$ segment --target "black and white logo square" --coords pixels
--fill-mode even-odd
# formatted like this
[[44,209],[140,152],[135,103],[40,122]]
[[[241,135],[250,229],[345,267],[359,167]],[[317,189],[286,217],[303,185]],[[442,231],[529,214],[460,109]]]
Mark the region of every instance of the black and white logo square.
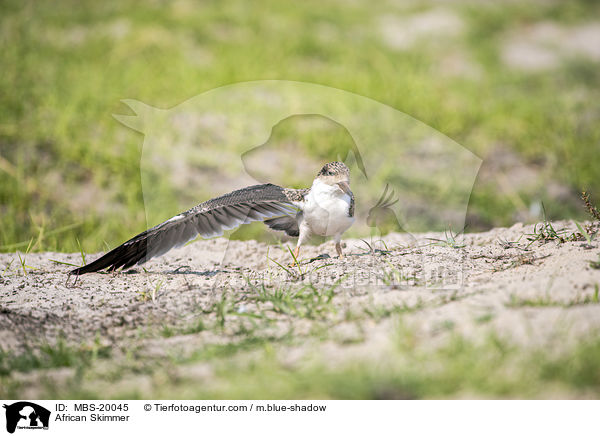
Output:
[[48,429],[51,412],[43,407],[31,402],[22,401],[8,405],[4,405],[6,417],[6,429],[10,434],[14,433],[16,429]]

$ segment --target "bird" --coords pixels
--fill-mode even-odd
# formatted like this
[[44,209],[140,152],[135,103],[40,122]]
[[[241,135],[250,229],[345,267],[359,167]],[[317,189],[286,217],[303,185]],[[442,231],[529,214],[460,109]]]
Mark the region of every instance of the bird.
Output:
[[342,234],[351,227],[355,220],[355,205],[354,196],[350,188],[350,170],[344,163],[335,161],[325,164],[317,174],[310,188],[298,189],[286,188],[270,183],[249,186],[206,201],[159,224],[137,235],[90,263],[70,271],[69,275],[78,275],[105,270],[113,272],[120,268],[124,270],[144,263],[150,259],[164,254],[173,248],[179,247],[196,238],[198,234],[205,238],[221,236],[225,230],[230,230],[254,221],[262,221],[273,230],[282,231],[290,236],[298,238],[293,254],[294,262],[297,262],[301,247],[312,235],[333,236],[337,253],[340,259],[344,257],[341,245]]

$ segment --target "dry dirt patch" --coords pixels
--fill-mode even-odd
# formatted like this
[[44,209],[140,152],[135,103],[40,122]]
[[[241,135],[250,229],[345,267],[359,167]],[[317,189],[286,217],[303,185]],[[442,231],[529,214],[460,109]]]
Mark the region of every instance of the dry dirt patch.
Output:
[[[29,254],[24,262],[32,268],[25,276],[15,254],[0,254],[0,270],[5,270],[0,280],[0,342],[4,350],[18,350],[37,341],[54,343],[60,334],[74,344],[99,336],[113,344],[129,340],[140,341],[140,330],[149,333],[169,327],[175,333],[199,322],[208,326],[221,322],[226,328],[217,334],[208,327],[192,343],[237,340],[227,328],[235,329],[237,325],[223,320],[217,309],[220,303],[235,320],[253,314],[267,317],[272,323],[268,334],[282,334],[290,329],[308,337],[314,317],[325,319],[338,343],[360,342],[363,347],[384,347],[391,314],[402,313],[402,320],[434,339],[441,330],[450,329],[474,338],[492,330],[521,343],[542,343],[560,335],[576,338],[600,327],[600,307],[594,300],[600,280],[600,271],[590,265],[599,253],[598,244],[587,245],[583,242],[533,244],[527,249],[526,234],[533,232],[532,226],[516,226],[468,235],[451,246],[445,234],[418,234],[415,241],[400,234],[391,234],[370,246],[359,240],[346,240],[348,256],[342,260],[330,257],[309,261],[313,257],[334,253],[332,242],[304,249],[301,269],[286,267],[290,256],[282,246],[268,246],[262,243],[218,240],[198,241],[147,264],[146,268],[119,274],[91,274],[80,277],[76,283],[67,280],[67,266],[52,261],[78,263],[80,255],[53,253]],[[308,309],[299,306],[298,311],[315,310],[316,316],[275,308],[269,293],[290,292],[311,284],[315,294],[331,292],[330,299],[315,303]],[[554,224],[575,231],[569,222]],[[262,291],[266,296],[256,297]]]

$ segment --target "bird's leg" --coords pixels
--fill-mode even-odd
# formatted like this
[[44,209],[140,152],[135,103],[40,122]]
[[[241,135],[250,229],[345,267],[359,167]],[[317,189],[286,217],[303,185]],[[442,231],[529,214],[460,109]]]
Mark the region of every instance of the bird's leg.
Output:
[[338,234],[334,236],[335,245],[338,256],[341,259],[345,258],[344,257],[342,250],[341,243],[341,234]]
[[306,242],[306,241],[310,236],[310,229],[306,223],[300,220],[299,229],[299,235],[296,247],[293,252],[294,260],[289,265],[290,267],[299,266],[299,262],[298,260],[300,252],[300,248],[302,244]]

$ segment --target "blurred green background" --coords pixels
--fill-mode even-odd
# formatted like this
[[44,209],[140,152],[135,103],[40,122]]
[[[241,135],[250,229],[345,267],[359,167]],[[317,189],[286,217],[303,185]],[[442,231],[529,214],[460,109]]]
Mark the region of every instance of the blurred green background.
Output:
[[[266,79],[283,79],[311,82],[350,91],[379,101],[415,117],[458,142],[484,159],[471,199],[467,219],[468,231],[541,219],[542,202],[550,218],[584,217],[578,198],[584,188],[600,199],[600,1],[587,1],[413,2],[307,1],[294,3],[229,1],[40,1],[2,0],[0,10],[0,250],[78,250],[78,240],[85,251],[98,251],[119,243],[146,228],[140,177],[140,151],[144,137],[113,120],[112,113],[129,113],[119,100],[130,97],[166,109],[202,92],[235,82]],[[334,130],[314,135],[304,125],[297,129],[291,120],[277,137],[303,145],[308,156],[319,148],[320,139],[342,137]],[[219,167],[206,168],[217,179]]]

